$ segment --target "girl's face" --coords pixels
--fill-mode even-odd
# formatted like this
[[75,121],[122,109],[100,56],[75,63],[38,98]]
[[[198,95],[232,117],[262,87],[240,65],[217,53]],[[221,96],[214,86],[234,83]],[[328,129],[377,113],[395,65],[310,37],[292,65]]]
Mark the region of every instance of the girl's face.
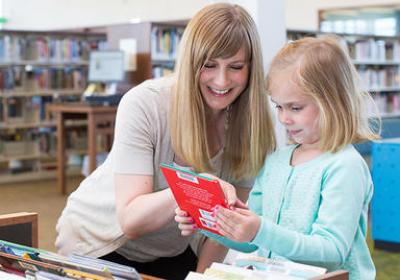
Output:
[[319,108],[313,99],[299,88],[293,81],[293,70],[287,70],[276,74],[272,77],[271,90],[271,101],[276,105],[279,121],[284,125],[291,140],[297,143],[301,144],[305,147],[318,147],[321,134],[319,122]]
[[216,113],[228,107],[245,89],[248,83],[249,69],[249,64],[246,60],[244,48],[241,48],[234,56],[227,58],[217,58],[206,61],[200,73],[200,88],[203,99],[205,103],[212,111]]

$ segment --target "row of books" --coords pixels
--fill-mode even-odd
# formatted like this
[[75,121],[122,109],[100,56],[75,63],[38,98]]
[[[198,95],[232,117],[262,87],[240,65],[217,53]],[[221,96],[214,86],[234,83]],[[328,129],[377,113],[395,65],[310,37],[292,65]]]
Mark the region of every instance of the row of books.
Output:
[[84,256],[77,255],[73,255],[66,257],[50,252],[44,250],[23,246],[5,241],[0,240],[0,279],[20,279],[55,280],[77,279],[96,280],[107,280],[111,279],[130,280],[140,280],[141,277],[134,268],[102,260]]
[[[27,130],[6,134],[4,133],[0,134],[0,155],[10,158],[17,157],[21,160],[28,159],[32,156],[44,155],[53,156],[56,154],[56,148],[57,142],[56,138],[55,127],[47,127],[43,128],[39,128],[32,130]],[[73,160],[73,158],[82,157],[87,151],[87,134],[86,129],[77,129],[71,130],[66,134],[66,147],[71,156],[71,162],[77,162]],[[107,138],[103,135],[97,135],[96,142],[96,151],[106,151],[108,146]],[[71,165],[81,165],[79,164],[71,163]]]
[[183,34],[184,28],[176,27],[166,27],[156,26],[152,28],[151,35],[151,45],[152,47],[151,52],[153,60],[171,60],[175,59],[178,47]]
[[33,97],[16,98],[18,97],[7,98],[5,104],[7,107],[7,113],[4,117],[4,123],[10,124],[21,123],[34,123],[46,120],[47,116],[46,109],[47,104],[52,103],[54,98],[51,96],[31,96]]
[[68,37],[58,38],[54,36],[44,36],[7,34],[0,37],[0,62],[12,62],[24,60],[45,61],[53,61],[57,62],[68,61],[88,60],[90,50],[99,50],[106,49],[106,40],[103,38],[96,38]]
[[217,280],[226,279],[245,280],[251,279],[286,280],[303,280],[324,275],[327,271],[325,268],[314,266],[297,263],[288,260],[270,259],[247,254],[240,253],[235,259],[234,264],[229,264],[213,263],[203,274],[195,272],[190,272],[188,276],[184,279],[189,280]]
[[384,115],[387,114],[397,114],[397,112],[400,116],[400,93],[392,94],[387,94],[375,93],[377,94],[373,94],[373,98],[377,106],[380,113]]
[[397,67],[374,68],[376,67],[361,67],[357,70],[363,83],[363,86],[367,89],[385,88],[390,87],[400,87],[400,68],[396,66]]
[[32,96],[10,97],[5,99],[0,102],[0,118],[2,126],[3,125],[28,124],[37,123],[45,121],[50,121],[47,109],[47,105],[54,102],[76,102],[80,101],[81,96],[77,95],[59,95],[56,94],[52,95],[46,95],[42,96],[36,95]]
[[349,50],[350,56],[354,59],[360,61],[379,61],[383,62],[388,61],[400,62],[400,41],[395,39],[391,40],[385,40],[377,39],[369,38],[371,39],[358,40],[353,43],[347,42]]
[[23,67],[15,67],[4,68],[0,69],[0,90],[16,90],[20,89],[26,91],[54,89],[83,89],[87,83],[86,76],[87,78],[87,69],[78,67],[48,68],[35,67],[30,71],[27,72]]
[[171,68],[170,66],[166,67],[161,66],[157,66],[152,68],[152,74],[154,78],[157,78],[165,76],[172,73],[173,71],[173,65]]

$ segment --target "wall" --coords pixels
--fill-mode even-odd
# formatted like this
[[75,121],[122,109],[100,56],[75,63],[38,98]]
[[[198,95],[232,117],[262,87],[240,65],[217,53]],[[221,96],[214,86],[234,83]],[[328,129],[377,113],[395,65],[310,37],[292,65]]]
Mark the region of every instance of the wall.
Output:
[[115,0],[111,1],[107,0],[65,0],[61,1],[47,0],[36,0],[32,1],[20,0],[3,0],[3,16],[7,18],[8,22],[3,25],[3,29],[21,30],[56,30],[70,28],[88,27],[129,22],[130,19],[140,19],[143,21],[161,21],[185,19],[191,18],[195,12],[205,5],[214,1],[200,0],[170,0],[166,1],[160,0]]
[[370,6],[383,5],[400,5],[400,0],[286,0],[286,13],[285,17],[286,27],[289,29],[314,30],[318,30],[318,10],[325,9],[333,8],[356,7]]
[[[3,4],[2,8],[4,16],[10,21],[2,26],[6,29],[52,30],[69,28],[86,27],[119,23],[125,23],[132,19],[139,18],[143,21],[162,21],[188,19],[203,6],[211,2],[218,2],[210,0],[112,0],[40,0],[2,0]],[[318,9],[372,5],[400,4],[400,0],[277,0],[285,2],[285,20],[287,28],[294,29],[316,30],[318,26]],[[254,2],[246,0],[229,1],[243,4],[251,10]],[[263,0],[272,4],[272,0]]]

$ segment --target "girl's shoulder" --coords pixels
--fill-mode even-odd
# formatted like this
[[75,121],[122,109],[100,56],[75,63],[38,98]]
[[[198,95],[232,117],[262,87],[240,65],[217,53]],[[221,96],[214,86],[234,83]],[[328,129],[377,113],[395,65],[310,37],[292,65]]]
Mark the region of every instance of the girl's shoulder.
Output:
[[294,149],[296,148],[297,144],[291,144],[279,148],[269,155],[267,156],[267,160],[279,161],[283,161],[286,162],[288,158],[290,158],[292,154]]
[[368,165],[364,159],[352,144],[347,145],[347,146],[335,153],[330,153],[319,163],[321,167],[326,175],[335,174],[352,174],[354,177],[357,174],[364,176],[369,176],[370,174]]

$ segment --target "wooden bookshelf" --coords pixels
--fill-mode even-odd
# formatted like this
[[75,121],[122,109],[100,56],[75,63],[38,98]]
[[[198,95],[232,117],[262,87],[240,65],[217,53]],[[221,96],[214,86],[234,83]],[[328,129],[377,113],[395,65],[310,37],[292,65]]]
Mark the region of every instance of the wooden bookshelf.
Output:
[[147,79],[164,75],[171,72],[175,66],[175,62],[178,46],[187,21],[177,21],[175,22],[146,22],[134,24],[125,24],[109,26],[106,28],[107,32],[107,41],[110,49],[118,49],[121,39],[131,38],[136,40],[137,44],[137,53],[136,57],[137,63],[137,70],[127,73],[126,81],[134,85],[138,84]]
[[[55,134],[56,123],[48,111],[48,105],[57,102],[79,101],[83,92],[87,85],[89,51],[106,48],[106,33],[76,32],[56,32],[14,31],[0,30],[0,183],[20,182],[39,179],[54,178],[56,173],[55,168],[48,167],[50,162],[55,160],[56,138]],[[72,123],[67,127],[85,127],[86,123]],[[73,175],[78,172],[69,172]]]

